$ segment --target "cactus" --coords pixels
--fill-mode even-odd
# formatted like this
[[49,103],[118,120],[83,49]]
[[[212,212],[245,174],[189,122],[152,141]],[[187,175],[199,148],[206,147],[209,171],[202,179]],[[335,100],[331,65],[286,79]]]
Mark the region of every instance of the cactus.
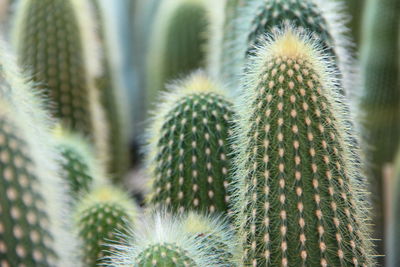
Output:
[[85,266],[97,266],[103,258],[109,256],[112,252],[108,250],[105,244],[110,241],[118,241],[118,233],[124,233],[134,222],[138,212],[136,206],[125,192],[111,186],[105,185],[99,185],[81,199],[77,204],[75,214],[76,219],[75,226],[77,228],[78,234],[83,243],[82,252],[82,256]]
[[162,99],[168,99],[156,110],[152,125],[149,130],[148,147],[148,165],[151,172],[150,176],[154,178],[150,202],[159,206],[168,206],[174,211],[182,211],[190,209],[213,212],[226,212],[229,198],[225,192],[229,182],[231,154],[233,149],[227,144],[231,125],[230,120],[233,114],[232,104],[219,89],[219,85],[210,80],[204,73],[199,72],[191,75],[184,80],[171,85],[169,92],[164,95]]
[[391,195],[391,219],[388,223],[387,239],[386,262],[388,267],[395,267],[400,265],[400,229],[400,222],[399,218],[400,214],[400,156],[399,150],[398,150],[396,158],[396,162],[394,170],[393,188],[391,192],[387,192],[387,194]]
[[[209,236],[221,236],[225,240],[232,235],[231,231],[225,230],[227,226],[209,218],[196,215],[187,215],[172,217],[164,213],[157,213],[142,223],[143,227],[130,232],[125,238],[121,244],[111,244],[110,246],[116,251],[114,255],[108,259],[110,266],[137,266],[141,267],[150,266],[162,266],[166,267],[183,266],[197,267],[206,266],[212,267],[223,266],[235,266],[232,261],[226,259],[227,254],[231,255],[232,251],[227,250],[225,246],[222,250],[215,250],[215,243],[209,241]],[[191,218],[200,219],[192,222]],[[233,240],[229,240],[233,246]]]
[[113,82],[113,77],[111,69],[109,42],[106,38],[107,36],[105,19],[105,15],[98,0],[91,0],[91,2],[95,12],[98,29],[98,34],[100,41],[102,65],[102,71],[101,75],[97,80],[97,86],[100,91],[100,96],[105,112],[105,117],[110,129],[108,136],[108,140],[110,149],[110,154],[107,171],[112,174],[117,179],[121,179],[127,168],[129,156],[125,125],[127,124],[123,116],[121,90],[119,90]]
[[94,182],[100,182],[105,180],[104,176],[104,172],[101,168],[101,164],[96,159],[92,148],[86,140],[78,134],[71,133],[59,127],[55,130],[56,146],[61,156],[60,164],[62,168],[63,177],[66,181],[68,183],[71,194],[76,197],[77,196],[89,192]]
[[90,16],[90,8],[87,1],[75,0],[45,0],[41,1],[29,0],[21,0],[18,7],[14,29],[14,44],[18,53],[20,63],[32,73],[38,91],[44,93],[51,101],[53,116],[61,119],[64,126],[91,137],[96,144],[96,149],[104,156],[108,154],[106,145],[104,144],[108,129],[103,117],[103,111],[100,106],[98,93],[94,85],[94,77],[98,71],[97,67],[99,64],[97,55],[93,51],[97,50],[94,34],[93,22]]
[[326,50],[338,67],[340,71],[339,76],[343,75],[344,89],[353,89],[353,84],[350,77],[353,72],[351,58],[348,53],[349,47],[348,40],[343,35],[347,33],[347,29],[344,25],[346,18],[343,14],[343,7],[338,3],[315,0],[274,0],[270,1],[260,0],[254,1],[238,12],[243,13],[242,26],[238,28],[237,38],[231,47],[230,55],[235,55],[225,65],[229,68],[235,67],[237,69],[232,71],[235,84],[244,66],[245,58],[252,54],[255,48],[253,48],[259,44],[258,40],[266,33],[277,30],[284,24],[291,25],[312,33],[313,37],[319,41],[322,48]]
[[[375,238],[384,239],[384,225],[385,209],[383,201],[385,192],[383,186],[383,170],[386,164],[393,164],[396,150],[399,143],[400,127],[398,123],[400,119],[400,90],[399,61],[400,55],[399,51],[400,43],[399,20],[400,2],[392,0],[384,1],[366,1],[365,18],[361,47],[361,61],[363,76],[364,91],[362,95],[360,107],[364,114],[363,127],[368,148],[366,152],[371,163],[370,172],[370,181],[374,207]],[[377,248],[380,254],[385,254],[382,243]]]
[[62,179],[58,176],[57,171],[58,166],[54,159],[58,156],[53,149],[49,132],[52,122],[43,107],[43,100],[33,92],[33,86],[16,66],[15,59],[2,41],[0,41],[0,170],[0,266],[70,266],[75,259],[71,257],[74,241],[63,227],[66,222],[62,214],[66,206],[61,201],[69,201],[63,190]]
[[164,84],[172,79],[176,79],[188,74],[192,71],[204,66],[205,62],[205,49],[204,47],[207,43],[207,36],[206,36],[208,20],[205,0],[167,0],[162,2],[160,6],[157,10],[156,19],[153,26],[152,35],[150,42],[150,46],[147,70],[148,76],[146,85],[148,97],[147,102],[151,105],[157,95],[157,92],[164,88]]
[[247,68],[252,71],[245,75],[244,80],[243,96],[238,101],[237,109],[242,111],[235,139],[239,149],[236,165],[235,182],[235,204],[240,235],[244,245],[243,262],[244,266],[372,266],[373,261],[367,226],[365,182],[359,179],[359,155],[353,155],[356,151],[350,142],[349,132],[345,127],[348,115],[345,101],[336,85],[335,74],[329,60],[322,54],[320,43],[292,29],[288,28],[266,41],[258,49]]

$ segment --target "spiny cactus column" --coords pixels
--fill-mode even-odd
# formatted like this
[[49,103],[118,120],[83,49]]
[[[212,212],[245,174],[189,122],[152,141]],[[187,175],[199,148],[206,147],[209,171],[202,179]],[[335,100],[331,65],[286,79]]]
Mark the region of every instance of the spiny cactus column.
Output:
[[255,52],[256,56],[248,67],[251,72],[245,75],[244,96],[238,100],[241,116],[236,141],[239,146],[238,167],[235,177],[237,185],[236,208],[239,212],[237,218],[244,246],[243,265],[251,266],[372,266],[371,248],[368,240],[365,195],[363,182],[358,180],[359,164],[354,160],[360,157],[352,154],[356,152],[346,140],[350,140],[344,122],[348,120],[344,100],[335,84],[335,78],[327,60],[322,58],[319,44],[303,37],[290,28],[266,42]]
[[70,133],[64,129],[57,128],[54,132],[56,140],[56,146],[62,158],[60,163],[62,168],[62,173],[63,177],[69,185],[70,191],[74,196],[81,195],[88,192],[94,182],[100,182],[105,180],[101,164],[98,162],[90,145],[84,138],[77,134]]
[[150,43],[150,47],[147,70],[147,97],[148,105],[152,105],[158,92],[164,88],[164,84],[172,79],[177,79],[205,65],[205,46],[207,43],[207,30],[208,19],[206,5],[207,1],[201,0],[167,0],[162,2],[156,15],[157,20],[154,23]]
[[[201,222],[190,220],[187,215],[175,217],[171,217],[165,214],[157,213],[143,222],[142,227],[130,232],[122,243],[117,245],[111,245],[116,251],[114,255],[108,260],[111,266],[136,266],[140,267],[155,266],[173,267],[178,266],[186,266],[195,267],[208,266],[212,267],[223,266],[236,266],[230,261],[223,256],[232,252],[227,250],[215,250],[214,243],[207,241],[210,235],[230,237],[230,231],[221,231],[217,233],[218,230],[225,229],[224,225],[203,217],[195,215],[196,219],[200,219]],[[188,231],[188,220],[196,227],[196,231]],[[209,226],[202,225],[198,228],[198,224],[203,222]],[[204,229],[208,233],[201,233]],[[234,247],[233,240],[230,240]],[[216,229],[211,229],[211,227],[216,227]]]
[[103,258],[110,255],[110,249],[103,244],[112,241],[118,241],[118,234],[124,233],[128,227],[131,227],[137,215],[137,209],[135,205],[125,192],[111,186],[105,185],[100,185],[81,199],[76,206],[76,221],[75,226],[83,243],[82,252],[82,256],[85,266],[97,266]]
[[231,131],[232,105],[217,85],[202,73],[196,73],[170,87],[170,92],[161,97],[165,101],[156,112],[152,126],[149,130],[148,164],[151,171],[151,175],[154,179],[152,187],[151,203],[161,206],[169,206],[172,210],[181,212],[190,209],[214,212],[226,212],[229,199],[226,193],[226,188],[229,182],[232,150],[227,141]]
[[354,87],[347,84],[350,82],[349,76],[353,70],[351,68],[352,63],[348,53],[348,42],[343,36],[347,29],[344,25],[345,19],[341,7],[331,1],[328,3],[315,0],[273,0],[269,1],[261,0],[257,0],[240,11],[244,14],[243,23],[239,27],[236,40],[233,42],[231,54],[234,55],[226,64],[237,68],[233,76],[235,83],[244,66],[245,59],[254,52],[254,46],[258,45],[259,38],[266,34],[278,29],[284,24],[294,26],[311,33],[313,37],[319,41],[322,48],[330,55],[343,76],[343,81],[345,89]]
[[44,91],[54,103],[54,116],[61,118],[64,124],[87,135],[93,133],[92,113],[90,107],[91,87],[88,80],[88,74],[86,58],[83,47],[82,30],[78,21],[77,12],[73,4],[73,0],[22,0],[19,7],[17,17],[17,23],[15,31],[15,41],[21,65],[26,66],[33,75],[34,81],[38,83],[38,90]]
[[0,39],[0,199],[0,266],[71,266],[71,251],[75,244],[63,227],[63,223],[70,223],[61,216],[66,206],[61,201],[68,201],[67,195],[63,191],[62,179],[57,174],[57,165],[54,159],[58,156],[54,151],[49,132],[51,122],[48,115],[44,110],[42,101],[33,91],[32,84],[25,82],[29,79],[23,76],[15,63],[15,59],[10,56],[10,52]]
[[94,8],[100,42],[102,61],[102,70],[100,75],[97,80],[97,86],[100,92],[101,101],[105,111],[105,117],[110,130],[108,136],[109,150],[110,156],[108,160],[108,172],[112,174],[116,180],[120,180],[124,174],[128,167],[129,156],[128,147],[129,147],[126,135],[126,122],[123,117],[123,112],[122,107],[124,107],[120,90],[113,82],[113,77],[110,62],[111,56],[109,48],[110,44],[107,39],[107,28],[105,22],[105,16],[98,0],[91,0],[91,3]]
[[[399,143],[400,129],[399,123],[400,119],[400,65],[400,34],[399,30],[400,20],[399,16],[400,8],[400,2],[395,0],[385,0],[383,1],[366,1],[365,17],[362,40],[361,57],[364,90],[361,101],[361,108],[364,114],[363,126],[368,148],[366,152],[371,162],[371,173],[370,182],[374,206],[375,226],[375,238],[382,239],[384,235],[385,213],[383,179],[383,170],[386,164],[393,164],[397,147]],[[378,251],[381,255],[385,254],[382,243],[378,242]]]

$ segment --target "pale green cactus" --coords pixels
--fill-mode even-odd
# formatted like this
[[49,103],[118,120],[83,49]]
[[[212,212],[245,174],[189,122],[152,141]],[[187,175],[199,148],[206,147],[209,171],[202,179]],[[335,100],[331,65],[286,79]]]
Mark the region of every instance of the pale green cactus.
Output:
[[76,205],[75,217],[76,219],[75,226],[82,243],[82,256],[85,266],[97,266],[103,259],[112,253],[105,244],[109,242],[120,240],[118,234],[122,234],[133,225],[138,214],[138,210],[136,206],[126,193],[117,188],[107,185],[99,185],[90,192],[84,196]]
[[396,163],[394,167],[393,186],[391,188],[391,192],[386,193],[392,196],[391,201],[391,220],[387,223],[388,227],[387,231],[388,235],[387,237],[386,262],[386,266],[391,267],[395,267],[400,265],[400,152],[397,153]]
[[[110,247],[115,251],[113,256],[108,259],[109,266],[130,266],[141,267],[156,266],[173,267],[177,266],[182,267],[200,267],[204,266],[213,267],[222,266],[231,267],[236,266],[232,258],[235,252],[236,240],[232,232],[225,223],[219,221],[219,220],[194,214],[178,216],[173,217],[163,213],[157,213],[143,221],[142,226],[130,232],[122,243],[118,244],[111,244]],[[214,241],[218,238],[219,243]]]
[[79,260],[73,257],[74,240],[64,227],[70,222],[62,216],[67,207],[68,195],[64,190],[63,180],[58,174],[57,154],[50,134],[50,128],[53,122],[48,115],[44,108],[44,101],[34,91],[33,84],[27,82],[28,78],[22,74],[16,63],[15,59],[2,41],[0,41],[0,164],[0,266],[71,266],[72,262]]
[[152,189],[149,197],[151,203],[157,206],[166,206],[175,211],[182,212],[186,210],[191,210],[226,213],[228,209],[229,198],[226,191],[229,182],[232,157],[232,147],[230,147],[228,139],[231,132],[233,111],[233,105],[221,89],[221,86],[211,80],[203,73],[198,72],[191,75],[184,80],[176,82],[162,98],[165,102],[155,111],[152,124],[148,131],[148,149],[147,164],[152,178]]
[[320,43],[302,35],[289,27],[261,44],[247,66],[249,71],[244,78],[243,96],[238,99],[237,109],[241,111],[236,137],[239,153],[236,164],[237,168],[235,176],[235,204],[240,236],[244,245],[242,265],[247,266],[373,266],[373,254],[368,234],[367,199],[364,179],[360,180],[360,157],[350,141],[356,138],[345,126],[349,119],[345,100],[337,87],[334,69],[322,52]]

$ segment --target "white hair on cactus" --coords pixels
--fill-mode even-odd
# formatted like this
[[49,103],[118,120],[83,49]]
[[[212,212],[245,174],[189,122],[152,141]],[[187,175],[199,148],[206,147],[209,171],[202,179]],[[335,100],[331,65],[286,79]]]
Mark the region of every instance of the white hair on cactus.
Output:
[[58,266],[71,266],[76,260],[74,251],[77,245],[68,228],[71,224],[66,213],[69,201],[67,191],[67,186],[59,174],[60,168],[57,161],[61,156],[55,151],[54,141],[51,137],[50,130],[54,122],[44,108],[44,100],[40,92],[33,91],[33,84],[28,81],[28,77],[24,76],[16,63],[16,60],[7,47],[4,41],[0,40],[0,57],[1,67],[0,74],[4,80],[3,86],[0,87],[0,97],[2,101],[8,103],[13,113],[12,116],[20,129],[20,133],[24,138],[30,148],[31,160],[34,162],[36,175],[40,183],[41,189],[50,223],[49,230],[54,239],[54,249],[59,257],[59,262]]
[[[289,25],[284,29],[260,38],[261,43],[256,49],[255,54],[249,58],[246,74],[242,77],[242,95],[236,100],[236,110],[241,110],[234,131],[234,136],[239,154],[235,159],[235,165],[233,184],[231,188],[234,209],[237,218],[243,218],[245,195],[245,183],[244,178],[249,176],[246,170],[246,159],[247,136],[251,136],[249,124],[252,120],[255,98],[254,90],[261,81],[260,77],[268,69],[267,62],[278,57],[296,58],[300,57],[308,62],[320,80],[322,92],[329,102],[336,119],[334,124],[339,133],[337,139],[341,146],[347,148],[342,150],[343,156],[344,168],[349,178],[349,189],[352,193],[356,202],[356,218],[361,228],[361,238],[366,242],[367,255],[373,255],[369,234],[369,211],[366,205],[369,199],[366,188],[367,184],[365,179],[360,180],[362,163],[357,161],[361,158],[358,146],[352,143],[349,133],[354,133],[353,129],[349,129],[349,112],[346,108],[348,102],[340,92],[337,77],[337,70],[326,55],[318,41],[312,38],[311,33],[301,33]],[[238,227],[243,229],[244,220],[237,220]],[[356,133],[353,138],[357,139]]]

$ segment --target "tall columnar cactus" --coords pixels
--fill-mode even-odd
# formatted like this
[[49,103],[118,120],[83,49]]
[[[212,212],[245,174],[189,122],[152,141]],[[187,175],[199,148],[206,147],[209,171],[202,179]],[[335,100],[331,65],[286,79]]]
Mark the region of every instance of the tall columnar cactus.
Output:
[[0,179],[0,266],[70,266],[73,261],[71,251],[75,244],[63,227],[62,211],[66,211],[62,201],[68,201],[67,196],[63,191],[62,179],[57,174],[57,164],[55,160],[58,155],[52,150],[53,146],[49,132],[51,121],[43,108],[43,101],[35,94],[31,83],[27,83],[28,77],[24,77],[17,67],[14,59],[2,41],[0,41]]
[[165,101],[156,112],[149,132],[148,163],[153,179],[152,191],[150,202],[159,206],[169,206],[172,210],[181,212],[190,209],[214,212],[226,212],[229,199],[226,192],[226,188],[229,182],[232,153],[232,149],[228,143],[228,138],[231,132],[232,125],[230,121],[233,114],[232,105],[216,83],[212,81],[202,73],[198,72],[193,74],[184,80],[172,85],[169,92],[162,96]]
[[[105,150],[102,145],[103,134],[107,133],[107,129],[105,129],[102,111],[99,106],[98,93],[95,89],[93,76],[98,72],[96,53],[92,53],[96,49],[93,35],[92,22],[89,15],[90,11],[86,1],[76,0],[21,0],[18,7],[14,32],[14,41],[19,57],[19,62],[33,74],[33,79],[37,85],[37,90],[45,93],[52,102],[51,106],[55,117],[60,118],[65,126],[91,136],[96,142],[96,146],[100,149]],[[103,150],[98,152],[105,153]]]
[[343,75],[343,81],[345,89],[353,87],[348,84],[352,80],[348,77],[352,73],[351,62],[348,51],[349,46],[348,41],[343,35],[346,31],[344,24],[346,20],[343,14],[342,6],[332,1],[308,0],[258,0],[251,2],[239,11],[243,17],[238,29],[235,40],[229,50],[229,42],[227,51],[231,50],[229,54],[234,55],[224,64],[228,69],[228,74],[232,74],[232,68],[237,68],[233,70],[233,81],[236,82],[244,66],[245,60],[252,52],[259,43],[260,38],[264,35],[280,28],[283,24],[295,26],[308,32],[312,32],[313,37],[319,41],[322,48],[326,50],[341,71],[340,75]]
[[147,82],[146,86],[147,90],[148,105],[152,105],[158,91],[160,91],[164,88],[164,84],[172,79],[177,79],[205,65],[205,47],[207,43],[208,17],[206,4],[208,0],[166,0],[161,2],[160,6],[157,10],[153,27],[148,60],[147,65]]
[[71,194],[76,197],[77,196],[86,193],[91,189],[93,184],[105,181],[104,172],[100,163],[95,157],[93,149],[88,142],[84,138],[77,134],[71,133],[64,129],[58,127],[54,132],[56,140],[56,146],[61,156],[60,163],[62,171],[62,175],[68,184]]
[[232,246],[222,246],[218,249],[215,248],[215,242],[210,241],[210,236],[221,236],[223,240],[227,240],[228,237],[232,237],[232,231],[226,230],[227,226],[209,218],[195,215],[186,215],[175,217],[171,217],[165,214],[158,213],[143,222],[142,226],[129,233],[121,244],[112,244],[110,247],[115,249],[115,254],[108,261],[111,266],[136,266],[140,267],[155,266],[173,267],[178,266],[182,266],[198,267],[207,266],[211,267],[224,266],[230,267],[235,266],[232,260],[226,257],[226,255],[232,255],[235,251],[230,249],[234,246],[234,239],[228,240]]
[[133,224],[138,212],[136,206],[125,192],[111,186],[105,185],[99,185],[81,199],[76,206],[76,219],[75,226],[83,245],[82,250],[82,256],[85,266],[98,266],[102,259],[108,256],[112,253],[105,244],[112,241],[119,241],[119,235],[123,233]]
[[289,28],[270,39],[262,42],[262,47],[255,51],[255,56],[247,67],[251,72],[245,75],[244,96],[238,99],[242,104],[237,107],[242,112],[235,138],[239,148],[237,160],[235,206],[238,213],[237,220],[244,246],[243,261],[244,266],[372,266],[373,261],[368,237],[364,187],[363,181],[358,180],[359,162],[351,143],[344,123],[348,118],[346,104],[335,83],[335,74],[321,51],[320,44],[300,34]]
[[105,111],[105,117],[110,130],[108,135],[109,151],[110,155],[108,161],[108,172],[112,174],[116,179],[120,179],[126,171],[129,159],[128,144],[126,128],[127,123],[123,115],[124,103],[120,88],[118,88],[113,80],[113,74],[111,68],[111,57],[110,40],[107,39],[107,35],[110,34],[106,26],[105,15],[99,0],[90,0],[93,7],[98,28],[98,35],[100,40],[99,45],[101,49],[102,69],[101,74],[96,80],[98,89],[100,90],[100,96],[102,105]]
[[[366,146],[368,149],[366,154],[369,155],[371,164],[371,174],[370,181],[372,194],[375,205],[374,214],[376,216],[375,225],[375,237],[381,239],[384,237],[384,214],[385,207],[383,201],[384,197],[383,178],[383,170],[386,164],[392,164],[394,160],[396,149],[399,143],[400,129],[399,123],[400,119],[400,70],[399,66],[400,62],[400,30],[399,32],[400,19],[399,15],[400,9],[400,2],[395,0],[386,0],[382,1],[366,1],[365,18],[361,47],[361,60],[363,75],[363,82],[364,90],[361,101],[361,108],[365,117],[363,122],[364,132],[367,142]],[[378,247],[379,253],[384,254],[383,245]]]
[[384,266],[393,267],[400,266],[400,204],[400,154],[398,151],[396,158],[396,162],[394,170],[394,175],[392,191],[386,193],[392,196],[391,200],[391,220],[387,223],[388,229],[387,243],[386,256],[386,265]]

